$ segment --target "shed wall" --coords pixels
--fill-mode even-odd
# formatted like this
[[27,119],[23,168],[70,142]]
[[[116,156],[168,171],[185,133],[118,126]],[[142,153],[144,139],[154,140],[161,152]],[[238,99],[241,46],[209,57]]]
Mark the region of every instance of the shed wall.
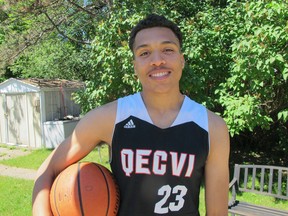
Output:
[[27,121],[27,110],[26,97],[24,93],[19,93],[15,94],[6,94],[6,99],[7,111],[8,117],[7,115],[8,136],[6,142],[8,143],[20,145],[28,145],[28,137],[27,128],[28,130]]
[[[40,86],[34,86],[30,83],[26,83],[15,79],[10,79],[0,84],[0,143],[28,146],[34,148],[44,147],[46,139],[51,134],[47,133],[45,137],[43,125],[47,121],[61,120],[68,115],[71,115],[75,117],[80,115],[81,109],[79,105],[74,103],[71,98],[72,93],[80,89],[72,87],[68,88],[62,87]],[[60,137],[63,139],[70,135],[76,124],[76,122],[72,122],[63,123],[63,129],[64,133]],[[53,139],[50,143],[53,141],[59,143],[59,140],[49,137]]]
[[5,120],[6,118],[5,112],[6,108],[5,99],[5,94],[0,94],[0,143],[5,143],[6,139],[6,124],[5,126],[6,122]]
[[41,124],[40,113],[40,101],[39,97],[40,97],[39,93],[26,93],[27,97],[27,108],[28,106],[27,113],[27,118],[29,131],[27,131],[29,134],[29,146],[33,148],[38,148],[43,146],[42,139],[41,140],[42,134]]
[[45,91],[44,93],[45,107],[45,121],[52,121],[62,119],[66,116],[69,115],[75,116],[79,116],[80,112],[81,112],[80,107],[79,105],[74,103],[71,98],[71,94],[76,91],[73,89],[64,89],[62,90],[60,89],[56,91]]
[[4,118],[0,118],[0,142],[9,144],[18,145],[28,146],[33,148],[37,148],[42,146],[41,136],[42,136],[40,116],[40,105],[36,102],[39,98],[39,93],[17,93],[15,94],[1,94],[0,99],[1,108],[0,111],[0,116],[4,116]]

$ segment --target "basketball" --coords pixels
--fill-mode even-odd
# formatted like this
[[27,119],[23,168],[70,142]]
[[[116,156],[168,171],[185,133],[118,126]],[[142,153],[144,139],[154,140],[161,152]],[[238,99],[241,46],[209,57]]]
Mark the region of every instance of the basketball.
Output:
[[52,185],[50,192],[50,202],[53,215],[62,216],[75,216],[79,215],[86,216],[113,216],[117,215],[119,204],[119,191],[112,173],[105,167],[99,164],[90,162],[79,162],[68,167],[57,176]]

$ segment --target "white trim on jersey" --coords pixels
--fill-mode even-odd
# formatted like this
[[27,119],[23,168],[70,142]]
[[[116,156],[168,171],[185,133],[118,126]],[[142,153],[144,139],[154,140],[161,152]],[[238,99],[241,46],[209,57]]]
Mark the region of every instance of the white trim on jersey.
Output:
[[[130,116],[136,117],[149,123],[154,125],[149,115],[140,93],[139,92],[122,98],[119,98],[118,100],[116,120],[115,124],[119,123],[126,119]],[[189,97],[185,96],[184,101],[178,114],[178,115],[173,123],[170,127],[176,126],[185,123],[189,122],[193,122],[208,132],[208,118],[207,109],[202,105],[190,99]]]

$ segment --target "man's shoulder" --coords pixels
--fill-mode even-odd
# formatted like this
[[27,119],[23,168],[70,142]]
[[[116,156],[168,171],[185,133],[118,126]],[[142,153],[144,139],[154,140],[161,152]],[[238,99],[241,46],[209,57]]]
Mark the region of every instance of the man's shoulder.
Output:
[[215,127],[227,127],[226,123],[223,118],[219,115],[207,109],[208,117],[209,121],[209,125]]
[[211,111],[208,111],[209,128],[210,140],[210,144],[213,146],[219,146],[217,145],[226,146],[228,149],[229,143],[229,133],[228,128],[226,123],[222,117],[216,114]]

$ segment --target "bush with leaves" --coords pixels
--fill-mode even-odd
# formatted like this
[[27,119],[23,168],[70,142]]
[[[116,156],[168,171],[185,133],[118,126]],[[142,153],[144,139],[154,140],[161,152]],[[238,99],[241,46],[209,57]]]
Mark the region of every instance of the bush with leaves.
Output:
[[[287,148],[288,94],[287,80],[288,76],[288,29],[287,24],[288,16],[287,12],[288,4],[286,0],[274,0],[270,1],[260,0],[243,1],[231,0],[212,0],[198,1],[194,0],[172,1],[157,1],[145,0],[140,2],[133,0],[114,1],[108,5],[101,6],[97,11],[97,15],[93,9],[98,1],[87,1],[90,5],[80,10],[75,1],[62,1],[58,11],[55,6],[47,7],[47,15],[40,13],[38,21],[43,28],[48,13],[53,19],[59,22],[58,34],[51,35],[35,49],[31,49],[30,53],[21,56],[11,69],[23,76],[49,73],[54,76],[62,77],[65,72],[68,77],[86,80],[86,89],[74,95],[75,100],[81,104],[84,113],[96,107],[120,97],[141,90],[140,82],[135,78],[132,64],[133,58],[128,46],[128,39],[131,28],[142,18],[147,14],[152,12],[164,15],[177,23],[183,31],[184,37],[183,51],[186,62],[180,87],[182,92],[223,116],[227,123],[234,142],[241,143],[243,139],[248,144],[270,147],[275,143],[277,149],[283,152],[288,152]],[[27,31],[37,23],[25,18],[18,26],[21,31]],[[82,39],[90,41],[94,38],[91,44],[85,45],[75,42]],[[54,41],[53,45],[49,46],[50,41]],[[84,10],[89,10],[86,15]],[[65,38],[63,33],[68,33]]]
[[272,125],[278,121],[285,123],[288,119],[288,97],[287,93],[288,89],[287,81],[288,73],[288,32],[287,23],[288,17],[287,8],[288,4],[284,1],[253,1],[240,4],[234,3],[224,11],[228,14],[231,14],[231,19],[234,24],[234,31],[237,37],[232,40],[231,61],[229,72],[229,76],[226,82],[221,84],[221,88],[217,92],[219,96],[219,102],[224,106],[224,116],[230,127],[230,133],[236,134],[247,129],[251,131],[256,127],[260,127],[264,129],[269,129]]

